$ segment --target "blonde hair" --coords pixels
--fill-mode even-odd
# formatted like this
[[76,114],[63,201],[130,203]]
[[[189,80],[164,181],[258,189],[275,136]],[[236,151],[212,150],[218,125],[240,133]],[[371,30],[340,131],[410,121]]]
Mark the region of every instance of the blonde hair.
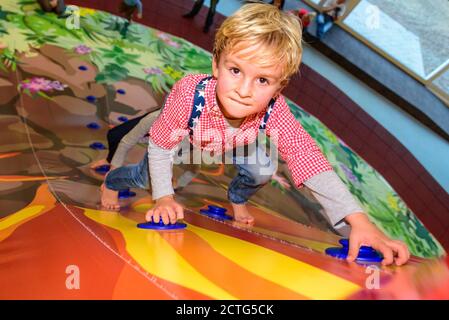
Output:
[[244,5],[231,16],[226,19],[220,27],[216,34],[213,53],[215,60],[218,62],[223,52],[233,52],[252,46],[263,46],[264,50],[259,50],[255,51],[251,58],[256,58],[259,64],[268,66],[277,65],[282,65],[284,77],[282,81],[287,82],[289,78],[298,71],[302,55],[302,29],[298,18],[294,15],[282,11],[272,5],[263,3],[253,3]]

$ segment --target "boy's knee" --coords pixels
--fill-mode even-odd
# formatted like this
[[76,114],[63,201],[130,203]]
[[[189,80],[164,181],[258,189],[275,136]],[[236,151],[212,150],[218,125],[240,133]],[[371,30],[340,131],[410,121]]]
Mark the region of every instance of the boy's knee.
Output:
[[259,168],[258,172],[251,172],[251,174],[250,175],[253,181],[254,185],[263,185],[269,182],[271,179],[274,172],[271,167],[263,168]]
[[264,184],[269,183],[274,173],[276,172],[277,168],[272,161],[266,166],[263,166],[259,167],[258,172],[258,173],[256,176],[256,180],[257,180],[262,183],[259,184]]
[[268,183],[271,179],[272,175],[268,175],[262,174],[261,175],[257,175],[253,177],[255,186],[256,185],[264,185]]
[[247,170],[247,175],[252,179],[250,179],[252,184],[255,185],[263,185],[271,181],[272,176],[276,171],[276,167],[271,162],[266,166],[259,166],[256,168],[252,168],[252,170]]

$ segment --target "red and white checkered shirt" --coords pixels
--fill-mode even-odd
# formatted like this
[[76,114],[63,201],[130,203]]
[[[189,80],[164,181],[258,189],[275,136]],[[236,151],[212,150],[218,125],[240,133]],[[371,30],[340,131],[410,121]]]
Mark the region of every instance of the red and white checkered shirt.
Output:
[[[276,101],[273,109],[267,121],[265,133],[277,146],[280,155],[286,162],[297,187],[301,187],[304,181],[319,173],[332,170],[331,166],[311,137],[302,127],[291,112],[282,95]],[[204,150],[220,153],[255,141],[259,132],[259,127],[265,114],[265,110],[247,117],[241,125],[239,130],[231,131],[216,101],[216,80],[212,79],[206,86],[204,93],[206,102],[201,115],[194,127],[193,134],[190,139],[192,144]],[[162,112],[149,131],[149,136],[155,144],[164,149],[172,149],[178,145],[189,132],[188,121],[192,112],[195,89],[199,81],[208,76],[204,74],[189,75],[178,81],[173,87],[166,101]]]

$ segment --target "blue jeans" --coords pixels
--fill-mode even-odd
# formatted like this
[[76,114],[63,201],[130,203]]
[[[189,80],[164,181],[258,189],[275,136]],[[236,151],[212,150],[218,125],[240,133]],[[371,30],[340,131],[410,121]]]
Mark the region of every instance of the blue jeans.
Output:
[[230,202],[237,204],[243,204],[247,202],[250,197],[271,180],[272,175],[276,172],[275,162],[270,158],[262,148],[254,144],[249,147],[253,147],[253,151],[246,155],[240,156],[233,156],[233,162],[238,171],[237,175],[232,180],[228,189],[228,198]]
[[334,19],[330,16],[326,14],[319,14],[316,19],[317,26],[316,35],[319,40],[322,40],[323,37],[326,32],[330,30],[334,23]]
[[[272,175],[277,171],[274,163],[261,147],[255,147],[249,155],[238,156],[238,155],[232,156],[234,165],[237,167],[238,173],[231,182],[228,191],[228,198],[232,203],[241,204],[246,203],[250,197],[271,180]],[[144,157],[138,164],[123,166],[109,172],[105,180],[105,184],[108,189],[117,191],[132,188],[149,189],[148,156],[146,152]]]
[[120,167],[110,171],[106,177],[105,182],[106,188],[117,191],[124,190],[129,188],[133,188],[148,189],[149,187],[148,155],[146,152],[144,158],[137,164],[129,165]]

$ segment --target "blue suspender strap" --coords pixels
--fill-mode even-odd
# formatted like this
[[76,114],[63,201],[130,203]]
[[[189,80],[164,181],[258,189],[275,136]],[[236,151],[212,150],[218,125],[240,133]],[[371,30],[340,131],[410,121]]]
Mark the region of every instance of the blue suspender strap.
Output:
[[209,82],[212,77],[207,77],[203,79],[197,84],[197,85],[195,89],[192,112],[189,119],[188,123],[189,129],[189,134],[193,136],[193,129],[196,124],[197,123],[205,105],[205,99],[204,94],[205,88]]
[[272,111],[276,100],[273,98],[272,98],[269,103],[267,110],[262,121],[260,125],[259,130],[264,130],[266,129],[266,125],[269,117]]
[[[264,132],[265,131],[267,122],[272,111],[276,100],[273,98],[272,98],[269,103],[267,110],[260,124],[259,128],[259,132]],[[256,146],[259,146],[259,139],[257,139],[256,142]]]

